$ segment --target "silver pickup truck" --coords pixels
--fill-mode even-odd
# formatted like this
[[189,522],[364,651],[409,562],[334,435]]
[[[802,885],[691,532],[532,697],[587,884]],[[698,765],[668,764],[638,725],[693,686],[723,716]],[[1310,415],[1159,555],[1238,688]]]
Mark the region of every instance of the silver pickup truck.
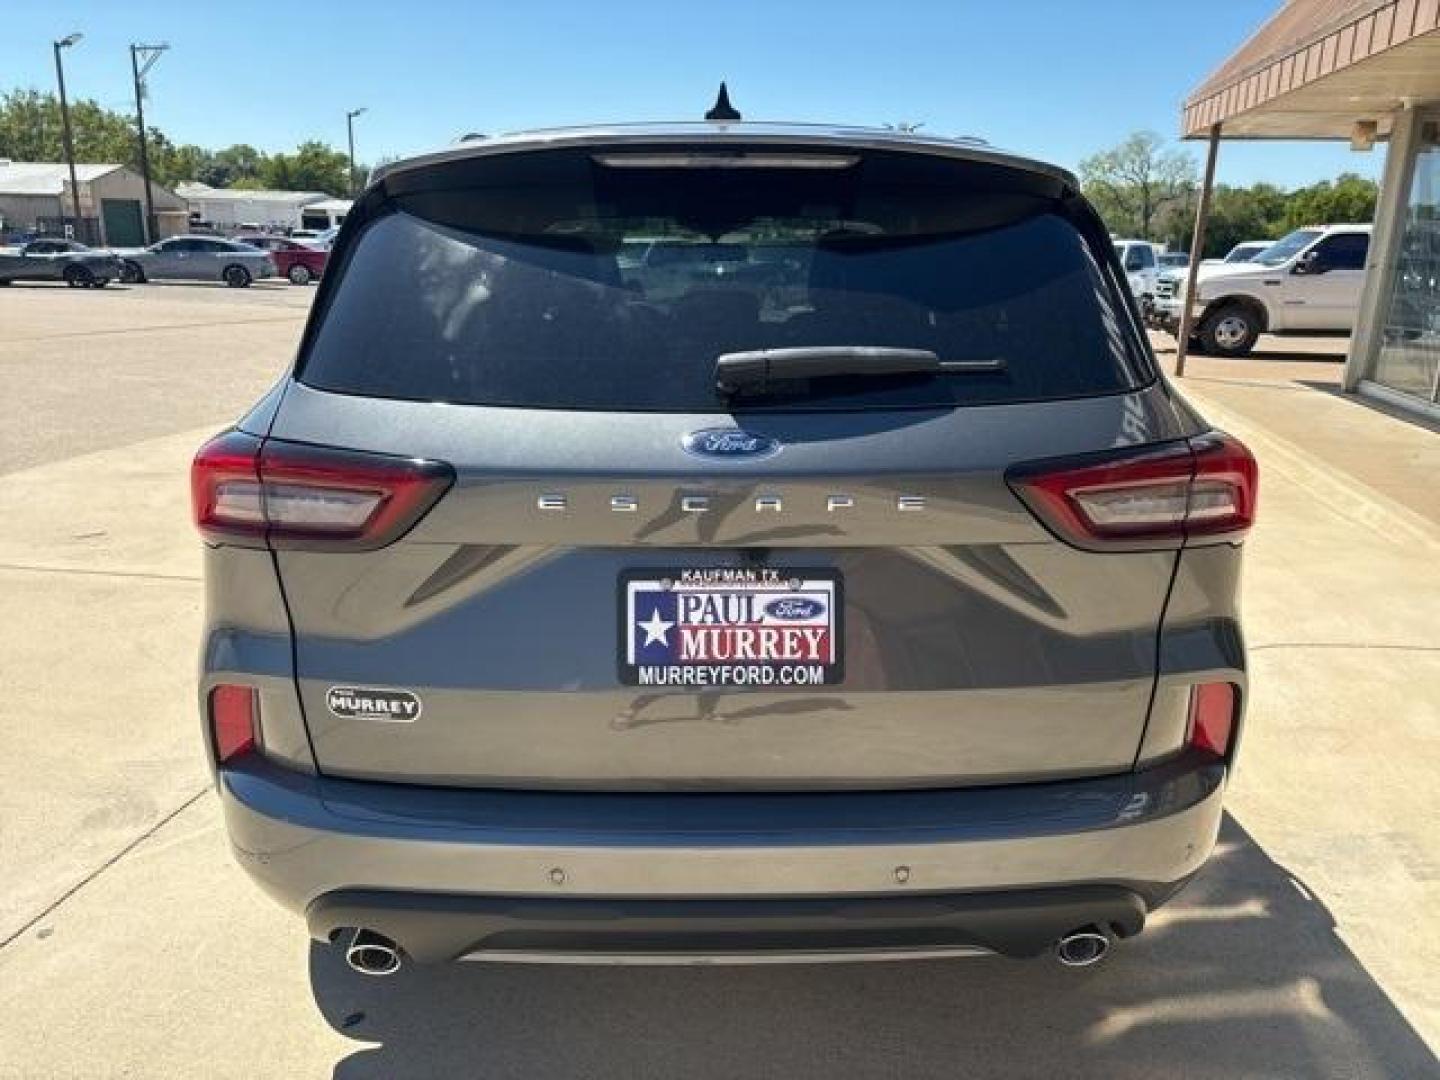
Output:
[[19,280],[63,281],[74,287],[101,287],[121,277],[122,266],[119,258],[109,251],[92,249],[81,243],[63,238],[47,239],[41,238],[16,247],[0,247],[0,287]]

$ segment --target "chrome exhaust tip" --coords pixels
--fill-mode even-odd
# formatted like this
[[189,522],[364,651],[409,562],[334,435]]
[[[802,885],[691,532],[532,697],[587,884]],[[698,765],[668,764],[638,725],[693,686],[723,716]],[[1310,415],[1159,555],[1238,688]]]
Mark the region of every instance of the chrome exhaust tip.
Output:
[[356,930],[345,952],[345,960],[352,970],[368,976],[387,976],[398,972],[402,965],[402,955],[397,943],[382,935],[362,928]]
[[1061,937],[1056,943],[1054,949],[1057,960],[1064,966],[1079,968],[1092,966],[1103,960],[1111,947],[1111,937],[1097,927],[1089,926],[1071,932]]

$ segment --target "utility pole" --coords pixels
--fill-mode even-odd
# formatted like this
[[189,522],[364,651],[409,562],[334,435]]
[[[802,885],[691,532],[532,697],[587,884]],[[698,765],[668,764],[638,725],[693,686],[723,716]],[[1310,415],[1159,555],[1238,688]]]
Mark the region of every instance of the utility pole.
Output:
[[353,198],[356,192],[355,173],[355,160],[353,126],[354,119],[366,112],[366,106],[346,112],[349,167],[347,188],[349,193]]
[[71,125],[63,71],[62,50],[71,47],[80,41],[83,35],[77,31],[53,43],[55,61],[62,118],[63,142],[71,185],[74,223],[74,229],[78,233],[81,221],[80,195],[77,178]]
[[144,188],[146,213],[145,228],[145,244],[154,243],[157,226],[153,203],[145,126],[143,110],[144,78],[161,54],[169,48],[168,44],[146,45],[131,43],[130,48],[136,105],[139,142],[139,155]]

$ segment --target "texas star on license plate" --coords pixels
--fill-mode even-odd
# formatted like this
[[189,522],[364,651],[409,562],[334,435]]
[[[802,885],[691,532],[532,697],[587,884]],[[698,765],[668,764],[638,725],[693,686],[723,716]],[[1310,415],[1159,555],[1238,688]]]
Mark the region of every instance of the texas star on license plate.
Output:
[[666,687],[738,687],[773,688],[835,684],[843,678],[840,575],[830,569],[748,568],[688,568],[624,572],[621,578],[620,680],[627,685]]

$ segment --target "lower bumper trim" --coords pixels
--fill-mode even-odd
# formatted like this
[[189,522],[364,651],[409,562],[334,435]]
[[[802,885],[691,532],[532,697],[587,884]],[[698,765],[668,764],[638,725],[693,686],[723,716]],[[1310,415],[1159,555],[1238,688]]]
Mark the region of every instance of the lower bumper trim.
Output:
[[613,963],[766,963],[908,958],[994,953],[1014,957],[1037,956],[1064,934],[1092,924],[1124,938],[1142,930],[1148,906],[1138,893],[1119,886],[1087,885],[990,892],[812,898],[690,898],[682,899],[505,897],[347,890],[320,896],[307,910],[309,932],[318,940],[334,939],[345,928],[366,928],[392,939],[416,962],[471,961]]
[[545,953],[510,950],[487,950],[460,956],[459,961],[467,962],[607,966],[743,966],[777,964],[814,964],[968,958],[995,955],[983,947],[956,946],[945,948],[921,949],[871,949],[847,951],[784,951],[772,950],[716,954],[706,953]]

